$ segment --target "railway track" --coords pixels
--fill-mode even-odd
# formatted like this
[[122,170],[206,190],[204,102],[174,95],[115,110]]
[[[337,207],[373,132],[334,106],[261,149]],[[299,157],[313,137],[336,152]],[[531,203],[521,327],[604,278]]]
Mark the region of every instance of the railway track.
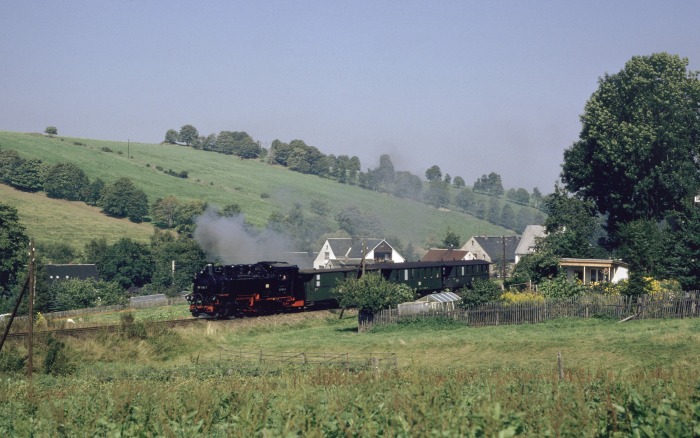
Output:
[[[328,317],[337,318],[337,315],[330,310],[325,309],[313,311],[284,313],[251,317],[225,319],[192,318],[156,321],[144,321],[147,326],[165,326],[170,328],[195,324],[203,324],[207,322],[213,322],[222,327],[229,327],[233,326],[242,327],[250,327],[262,325],[273,325],[292,322],[301,319],[324,318]],[[123,323],[84,327],[66,328],[50,330],[34,330],[34,336],[42,336],[50,334],[60,336],[71,336],[78,337],[92,333],[107,332],[116,332],[124,328]],[[27,332],[16,332],[8,334],[8,339],[22,339],[29,335]],[[352,309],[345,314],[353,314]]]
[[[34,330],[34,336],[53,335],[57,335],[61,336],[66,335],[79,337],[84,334],[104,332],[115,332],[124,328],[124,324],[111,324],[107,325],[103,325],[86,327],[66,328],[50,330]],[[182,319],[158,321],[148,321],[144,323],[150,326],[165,326],[170,328],[198,323],[208,320],[204,319],[189,318],[187,319]],[[15,333],[8,333],[7,339],[21,339],[28,336],[28,332],[17,332]]]

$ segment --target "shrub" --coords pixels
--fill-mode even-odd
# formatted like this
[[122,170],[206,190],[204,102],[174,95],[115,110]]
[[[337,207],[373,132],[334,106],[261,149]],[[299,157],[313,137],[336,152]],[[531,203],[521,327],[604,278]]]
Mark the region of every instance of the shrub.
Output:
[[462,300],[460,304],[461,307],[468,307],[486,303],[499,301],[502,291],[499,285],[492,280],[476,279],[473,283],[471,289],[463,289],[460,293]]
[[534,292],[515,292],[509,291],[502,294],[500,298],[506,304],[536,303],[544,302],[544,297],[541,295]]
[[107,147],[102,147],[100,150],[104,152],[111,153],[114,151],[111,148]]
[[66,351],[66,347],[64,343],[55,339],[50,335],[47,341],[47,352],[43,362],[43,371],[45,374],[60,375],[69,375],[74,371],[75,366],[70,359],[69,355]]
[[586,286],[579,281],[574,282],[570,282],[565,275],[560,275],[551,280],[547,280],[541,283],[540,284],[538,290],[546,299],[559,299],[575,297],[580,295],[586,292]]
[[264,192],[262,193],[261,193],[260,197],[264,199],[270,198],[270,195],[268,193]]
[[26,362],[26,357],[18,351],[15,347],[11,346],[6,346],[0,353],[0,372],[20,372],[24,369]]
[[163,167],[159,165],[156,165],[155,168],[160,171],[163,171]]

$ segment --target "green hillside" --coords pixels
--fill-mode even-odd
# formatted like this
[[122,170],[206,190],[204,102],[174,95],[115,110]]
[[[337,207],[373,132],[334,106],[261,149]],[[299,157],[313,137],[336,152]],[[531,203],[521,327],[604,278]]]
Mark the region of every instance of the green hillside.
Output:
[[[241,206],[248,222],[257,226],[264,226],[272,212],[286,213],[294,203],[299,203],[307,210],[311,200],[325,201],[331,208],[331,219],[342,208],[353,205],[364,211],[369,211],[380,217],[387,236],[397,236],[405,243],[411,242],[417,248],[424,247],[429,236],[440,241],[449,226],[464,241],[474,235],[512,235],[514,232],[457,211],[439,210],[427,205],[291,171],[283,167],[269,165],[257,160],[243,160],[237,157],[196,150],[184,146],[107,141],[62,137],[51,138],[43,135],[0,131],[0,148],[16,150],[26,158],[37,158],[49,163],[70,161],[82,168],[91,180],[99,177],[109,183],[120,177],[130,177],[148,196],[150,201],[172,194],[182,200],[203,200],[218,206],[235,203]],[[59,230],[48,236],[50,222],[56,227],[55,214],[48,214],[42,219],[35,204],[52,201],[41,195],[29,197],[17,196],[13,201],[37,239],[55,240],[59,236],[67,243],[79,246],[87,239],[106,235],[121,234],[138,236],[143,231],[106,231],[116,227],[112,218],[96,216],[95,221],[104,221],[102,226],[76,227],[78,231],[62,235]],[[98,210],[88,208],[67,215],[60,226],[68,228],[81,219],[76,217]],[[188,171],[188,179],[177,178],[160,171],[157,167],[175,172]],[[57,203],[45,209],[59,211],[75,203]],[[7,196],[4,188],[3,199]]]

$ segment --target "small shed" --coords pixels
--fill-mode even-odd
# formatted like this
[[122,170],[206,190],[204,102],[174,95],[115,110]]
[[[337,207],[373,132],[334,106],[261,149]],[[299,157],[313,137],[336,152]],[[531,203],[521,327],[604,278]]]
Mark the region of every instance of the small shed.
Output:
[[446,291],[427,295],[413,302],[398,304],[398,312],[400,316],[421,314],[436,310],[455,310],[458,304],[461,300],[461,297],[453,292]]

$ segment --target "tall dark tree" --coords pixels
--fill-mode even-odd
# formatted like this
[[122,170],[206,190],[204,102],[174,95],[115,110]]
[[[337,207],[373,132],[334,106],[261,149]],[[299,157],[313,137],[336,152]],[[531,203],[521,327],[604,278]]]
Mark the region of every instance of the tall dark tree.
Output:
[[541,242],[541,248],[559,257],[588,258],[594,258],[605,255],[597,244],[598,226],[591,202],[582,200],[569,196],[565,189],[557,185],[554,192],[546,197],[545,208],[548,215],[545,224],[547,235]]
[[120,284],[124,288],[128,288],[132,286],[140,287],[150,282],[154,268],[152,254],[148,245],[134,241],[128,238],[122,238],[109,248],[103,258],[97,266],[102,277],[107,281],[114,281]]
[[5,296],[10,293],[11,288],[16,282],[17,276],[20,271],[26,262],[28,251],[28,247],[29,239],[25,233],[25,228],[20,222],[16,208],[0,203],[0,296]]
[[102,196],[98,204],[106,214],[117,217],[126,217],[135,222],[140,222],[148,213],[148,200],[146,194],[135,186],[132,180],[126,177],[122,177],[112,183],[105,186]]
[[469,212],[473,210],[475,201],[475,196],[473,192],[470,188],[465,187],[455,195],[455,203],[461,210],[465,212]]
[[43,180],[43,188],[47,195],[52,198],[64,199],[72,201],[82,199],[89,184],[89,179],[82,169],[72,162],[65,162],[50,165],[45,169]]
[[450,202],[450,198],[449,185],[440,179],[437,179],[430,182],[427,190],[424,195],[425,202],[437,208],[446,207]]
[[458,234],[456,233],[448,226],[447,230],[442,242],[443,247],[448,249],[453,248],[461,248],[461,242]]
[[14,187],[20,190],[31,192],[34,192],[42,190],[43,184],[43,178],[44,166],[41,160],[37,159],[21,159],[11,175],[9,183]]
[[599,80],[598,88],[587,102],[581,119],[582,127],[579,140],[564,152],[562,180],[569,191],[593,202],[597,212],[606,215],[608,231],[614,233],[619,224],[640,219],[661,220],[668,210],[686,211],[692,198],[700,187],[700,118],[697,113],[700,106],[700,83],[697,72],[689,71],[687,59],[665,53],[657,53],[649,56],[634,56],[619,73],[606,75]]
[[461,188],[465,187],[465,180],[460,176],[455,176],[453,180],[453,186],[456,188]]

